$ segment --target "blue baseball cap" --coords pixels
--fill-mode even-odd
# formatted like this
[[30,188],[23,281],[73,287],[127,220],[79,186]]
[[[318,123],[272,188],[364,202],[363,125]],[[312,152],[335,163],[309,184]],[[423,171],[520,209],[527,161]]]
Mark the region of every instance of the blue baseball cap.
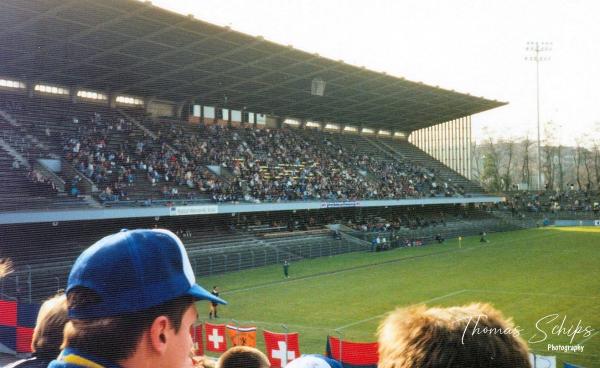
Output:
[[100,302],[96,304],[69,308],[69,317],[77,319],[91,319],[114,316],[140,311],[182,296],[188,295],[198,299],[223,304],[227,303],[196,284],[195,277],[184,246],[180,239],[170,231],[162,229],[139,229],[137,230],[125,230],[103,238],[84,251],[76,260],[70,273],[66,290],[67,294],[75,288],[82,287],[90,289],[99,296]]

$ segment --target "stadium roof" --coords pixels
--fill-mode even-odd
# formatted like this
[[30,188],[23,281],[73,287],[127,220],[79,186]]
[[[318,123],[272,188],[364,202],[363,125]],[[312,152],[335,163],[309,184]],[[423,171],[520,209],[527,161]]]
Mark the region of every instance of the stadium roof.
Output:
[[[42,1],[20,0],[3,0],[0,4],[0,74],[34,82],[40,81],[76,87],[178,102],[195,101],[204,104],[309,120],[361,125],[377,128],[409,131],[481,112],[506,104],[430,86],[343,63],[245,34],[161,9],[150,4],[131,0],[48,0]],[[325,96],[311,95],[311,84],[316,77],[326,81]]]

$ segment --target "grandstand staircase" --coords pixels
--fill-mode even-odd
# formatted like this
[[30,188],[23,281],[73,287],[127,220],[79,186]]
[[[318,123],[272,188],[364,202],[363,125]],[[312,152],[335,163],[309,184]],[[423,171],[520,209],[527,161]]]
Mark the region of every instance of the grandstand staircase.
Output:
[[337,225],[341,235],[343,239],[353,244],[355,244],[359,246],[364,246],[366,250],[367,249],[370,249],[370,244],[369,242],[354,235],[358,232],[357,231],[344,225]]
[[18,127],[19,125],[14,117],[10,114],[2,109],[0,109],[0,117],[1,117],[11,125],[15,127]]
[[[156,140],[158,137],[155,133],[146,127],[138,120],[133,117],[125,111],[121,109],[117,109],[117,112],[122,115],[125,119],[131,122],[135,125],[141,130]],[[169,146],[169,148],[176,152],[178,151],[172,147]]]
[[365,136],[365,140],[372,146],[383,153],[387,156],[393,159],[398,159],[397,155],[402,156],[403,160],[407,160],[405,156],[401,154],[396,152],[398,154],[396,155],[393,153],[395,151],[389,148],[387,149],[382,148],[382,145],[387,146],[383,141],[380,141],[376,142],[369,138]]
[[97,208],[101,209],[105,207],[102,205],[97,201],[90,195],[80,195],[79,198],[81,198],[85,204],[86,203],[89,207],[93,208]]
[[1,148],[9,154],[13,159],[18,161],[20,165],[29,168],[30,166],[27,160],[12,147],[6,142],[1,138],[0,139],[0,148]]

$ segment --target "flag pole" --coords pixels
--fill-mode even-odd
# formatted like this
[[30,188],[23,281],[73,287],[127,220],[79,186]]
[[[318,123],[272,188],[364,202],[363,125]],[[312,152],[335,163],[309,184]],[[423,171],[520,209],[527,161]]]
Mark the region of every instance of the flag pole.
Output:
[[462,248],[462,236],[459,236],[459,249]]
[[338,336],[339,340],[339,360],[341,365],[344,366],[343,357],[342,352],[343,354],[343,333],[340,329],[336,329],[335,331]]
[[288,325],[282,324],[281,325],[285,332],[285,349],[284,356],[287,363],[288,351],[288,334],[289,330],[287,326]]

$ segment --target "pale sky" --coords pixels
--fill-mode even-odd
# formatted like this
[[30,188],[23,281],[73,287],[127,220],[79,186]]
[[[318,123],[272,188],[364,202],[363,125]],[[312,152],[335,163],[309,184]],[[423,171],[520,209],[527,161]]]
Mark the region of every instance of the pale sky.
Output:
[[600,1],[590,0],[484,0],[368,0],[152,0],[154,5],[184,14],[192,14],[197,18],[251,35],[262,35],[265,39],[337,60],[436,86],[507,102],[509,105],[473,116],[474,137],[479,140],[490,135],[497,137],[525,136],[536,137],[536,95],[535,62],[525,61],[527,41],[553,42],[552,50],[546,54],[551,59],[540,63],[540,114],[542,123],[552,120],[562,144],[574,144],[575,139],[600,139]]

